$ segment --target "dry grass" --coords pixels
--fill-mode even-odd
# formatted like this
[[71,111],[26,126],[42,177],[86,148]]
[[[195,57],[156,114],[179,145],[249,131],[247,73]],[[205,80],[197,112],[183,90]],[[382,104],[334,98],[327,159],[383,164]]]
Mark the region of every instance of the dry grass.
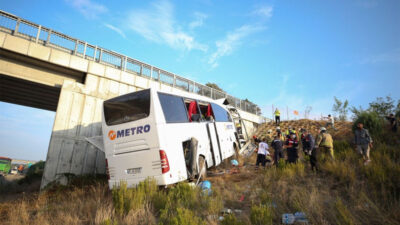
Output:
[[[183,183],[162,191],[150,180],[143,183],[136,189],[128,189],[122,183],[120,188],[110,192],[104,180],[84,183],[77,182],[67,187],[55,187],[44,192],[21,197],[15,200],[0,203],[0,224],[198,224],[280,224],[282,213],[305,212],[311,224],[400,224],[400,163],[399,136],[395,137],[388,136],[388,140],[379,140],[371,153],[372,162],[365,167],[360,157],[346,139],[335,142],[336,161],[327,160],[322,164],[320,173],[311,172],[308,162],[303,159],[295,165],[280,164],[279,168],[273,167],[258,170],[254,169],[255,156],[243,160],[244,166],[240,168],[240,173],[214,177],[210,177],[213,192],[211,196],[205,195],[200,190]],[[230,208],[234,213],[225,216],[223,221],[218,221],[222,208]]]

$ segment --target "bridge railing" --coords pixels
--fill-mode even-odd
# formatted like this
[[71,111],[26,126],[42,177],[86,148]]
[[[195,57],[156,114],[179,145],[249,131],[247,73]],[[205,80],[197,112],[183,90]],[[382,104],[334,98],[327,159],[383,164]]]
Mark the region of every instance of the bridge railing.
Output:
[[220,91],[198,83],[151,65],[107,49],[96,46],[53,30],[34,23],[0,10],[0,31],[32,41],[50,47],[58,49],[83,58],[101,63],[128,72],[154,80],[183,90],[212,98],[212,99],[227,98],[231,105],[240,109],[254,114],[258,113],[256,105],[244,100],[239,99]]

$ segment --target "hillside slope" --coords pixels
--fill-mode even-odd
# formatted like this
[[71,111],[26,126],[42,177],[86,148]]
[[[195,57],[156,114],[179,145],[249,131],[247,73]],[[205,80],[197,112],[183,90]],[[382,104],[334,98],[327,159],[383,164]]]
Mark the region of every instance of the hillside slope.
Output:
[[[282,121],[279,126],[283,132],[287,130],[290,125],[293,128],[298,132],[300,128],[305,128],[314,135],[315,135],[319,132],[319,128],[326,125],[326,121],[316,121],[312,120],[302,119],[303,120],[298,120]],[[335,124],[336,131],[329,126],[328,131],[334,138],[340,139],[344,139],[348,140],[351,135],[351,130],[352,122],[343,122],[337,121]],[[276,126],[274,122],[265,123],[260,125],[254,135],[255,135],[259,138],[264,138],[266,135],[268,130],[271,129],[273,134],[276,134]]]

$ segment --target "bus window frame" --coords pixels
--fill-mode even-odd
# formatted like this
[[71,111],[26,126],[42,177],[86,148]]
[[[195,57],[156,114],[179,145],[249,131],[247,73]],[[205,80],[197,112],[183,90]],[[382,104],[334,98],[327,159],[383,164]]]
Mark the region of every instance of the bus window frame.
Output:
[[[184,97],[167,93],[161,92],[157,92],[157,97],[161,107],[161,110],[163,114],[164,118],[166,124],[170,124],[187,123],[192,123],[189,120],[188,110],[186,106],[186,104],[184,100]],[[166,118],[165,117],[164,109],[163,108],[161,104],[161,100],[160,99],[159,94],[167,95],[180,98],[183,104],[184,109],[185,107],[185,112],[187,119],[187,121],[185,122],[168,122]]]

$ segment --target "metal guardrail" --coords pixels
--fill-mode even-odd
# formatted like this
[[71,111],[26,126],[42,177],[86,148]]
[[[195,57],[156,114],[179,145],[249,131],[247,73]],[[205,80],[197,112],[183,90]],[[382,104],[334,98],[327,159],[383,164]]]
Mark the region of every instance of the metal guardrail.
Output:
[[227,98],[231,105],[244,111],[257,114],[257,105],[248,102],[234,97],[228,94],[198,83],[148,64],[121,54],[88,43],[34,23],[0,10],[0,31],[16,36],[50,47],[65,51],[73,55],[104,64],[138,75],[187,91],[209,97],[213,99]]

